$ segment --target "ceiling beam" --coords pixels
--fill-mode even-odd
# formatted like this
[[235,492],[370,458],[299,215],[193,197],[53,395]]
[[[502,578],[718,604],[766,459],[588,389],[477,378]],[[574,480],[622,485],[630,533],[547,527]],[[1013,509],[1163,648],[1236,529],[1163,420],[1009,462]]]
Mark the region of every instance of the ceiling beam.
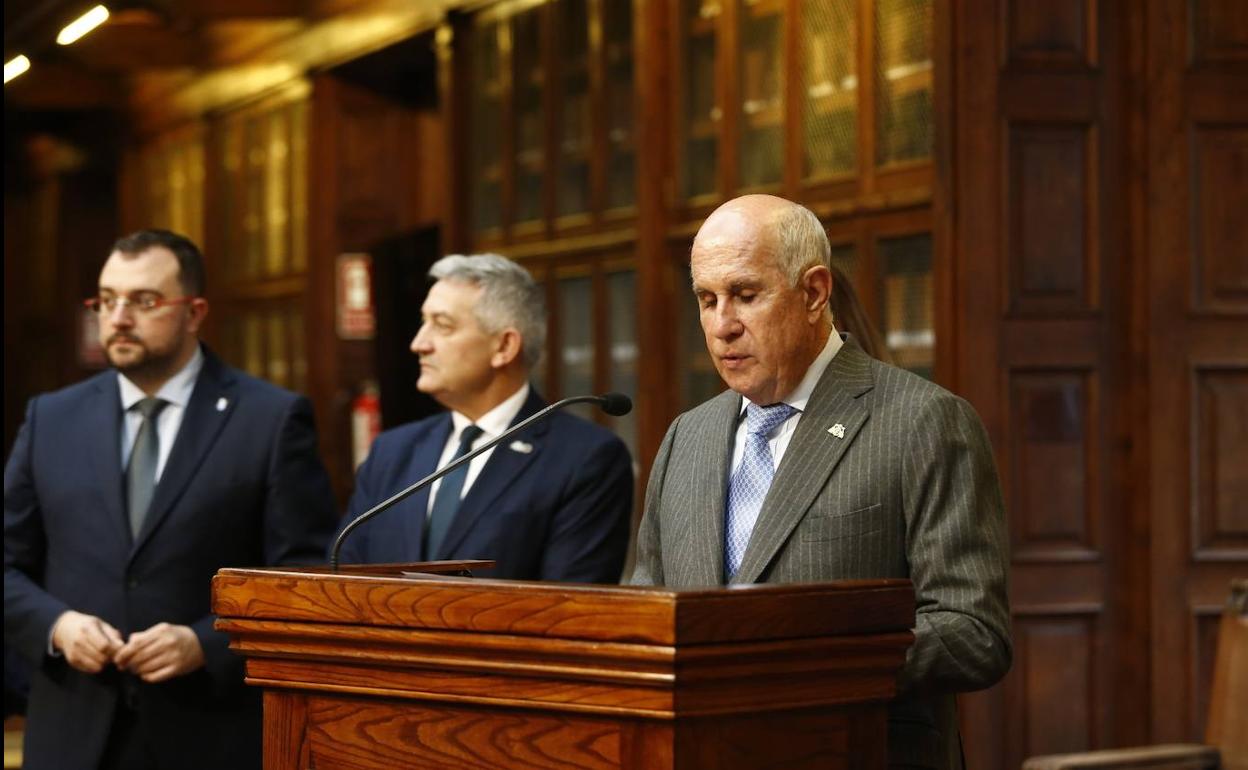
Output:
[[205,65],[204,45],[199,35],[189,32],[180,32],[163,25],[144,23],[114,23],[110,21],[68,48],[66,53],[90,68],[104,71],[133,73],[141,70],[201,67]]
[[115,108],[124,99],[125,93],[119,78],[90,71],[76,62],[52,60],[40,60],[34,62],[29,72],[6,85],[4,91],[6,110],[10,106],[29,111],[47,110],[53,111]]
[[185,18],[197,23],[208,23],[222,21],[302,18],[305,13],[305,0],[164,0],[163,4],[172,18]]

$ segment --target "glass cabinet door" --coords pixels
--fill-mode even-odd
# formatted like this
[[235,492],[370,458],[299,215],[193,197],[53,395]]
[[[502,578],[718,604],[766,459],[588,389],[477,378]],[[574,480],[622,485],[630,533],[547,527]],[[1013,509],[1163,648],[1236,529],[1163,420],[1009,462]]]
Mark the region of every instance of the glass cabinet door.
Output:
[[269,114],[267,123],[265,176],[264,195],[264,219],[265,249],[264,272],[269,277],[279,276],[288,273],[290,229],[289,195],[290,135],[289,115],[283,110],[274,110]]
[[471,230],[484,243],[532,239],[547,227],[564,233],[598,227],[606,218],[618,223],[631,214],[636,202],[634,0],[518,0],[487,4],[466,23],[467,99],[466,163],[463,169],[471,196]]
[[486,231],[498,228],[502,225],[502,178],[501,151],[503,115],[503,81],[501,41],[502,25],[496,21],[479,21],[472,31],[471,92],[471,131],[470,160],[473,225],[477,231]]
[[858,37],[857,0],[807,0],[802,5],[802,57],[799,66],[803,67],[803,179],[816,179],[852,174],[856,171],[858,132]]
[[636,169],[633,113],[634,109],[633,9],[631,0],[602,0],[602,35],[604,43],[605,70],[604,79],[606,114],[606,209],[616,209],[634,206],[636,198]]
[[[830,249],[830,261],[833,267],[838,270],[848,281],[854,282],[858,280],[858,257],[855,247],[852,243],[833,244]],[[859,292],[859,288],[855,282],[854,286],[855,292]]]
[[543,95],[546,83],[546,73],[543,64],[541,42],[541,15],[544,9],[540,6],[517,14],[511,18],[513,108],[515,117],[513,138],[514,154],[514,222],[522,223],[538,220],[543,216],[543,185],[545,170],[544,138],[545,134],[545,116]]
[[738,16],[740,51],[738,63],[739,69],[740,109],[738,115],[740,126],[739,185],[745,188],[778,183],[783,176],[784,63],[784,25],[783,4],[778,0],[743,0]]
[[722,115],[718,100],[716,73],[718,19],[721,13],[721,0],[683,0],[681,4],[683,40],[682,55],[679,71],[681,80],[683,162],[681,175],[683,196],[689,198],[712,194],[717,191],[718,175],[719,125]]
[[932,242],[930,234],[923,233],[909,236],[882,238],[877,241],[877,254],[881,277],[880,285],[881,333],[896,365],[931,379],[933,375],[935,341],[932,262]]
[[[609,369],[609,390],[627,395],[635,401],[638,394],[638,357],[636,286],[636,271],[630,268],[607,273],[607,292],[610,311],[608,333],[610,342]],[[613,419],[614,429],[628,447],[635,459],[637,450],[637,411],[635,407],[629,414]]]
[[561,85],[559,95],[561,100],[560,119],[556,127],[558,134],[558,174],[556,182],[556,214],[561,217],[589,211],[590,195],[590,154],[591,148],[589,26],[587,14],[587,3],[582,0],[558,0],[555,7],[556,39]]
[[933,13],[932,0],[877,0],[875,8],[877,109],[876,164],[881,165],[931,158],[932,150],[932,114],[933,110],[932,77]]
[[[580,274],[584,270],[578,270],[569,275],[562,276],[557,280],[560,352],[559,373],[559,397],[594,393],[594,344],[593,283],[592,276]],[[587,404],[579,404],[569,409],[587,419],[594,420],[595,408]]]

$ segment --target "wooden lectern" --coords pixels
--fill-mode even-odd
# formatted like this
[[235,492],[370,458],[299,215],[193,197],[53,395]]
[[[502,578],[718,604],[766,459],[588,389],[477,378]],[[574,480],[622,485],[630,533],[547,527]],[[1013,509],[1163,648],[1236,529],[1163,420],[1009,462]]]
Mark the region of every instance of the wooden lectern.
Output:
[[883,580],[682,590],[405,576],[437,564],[347,567],[336,573],[323,569],[222,569],[212,581],[217,628],[230,634],[232,649],[246,657],[247,683],[264,688],[265,767],[269,770],[356,768],[621,768],[723,770],[738,768],[884,768],[886,763],[886,704],[912,638],[914,599],[909,580]]

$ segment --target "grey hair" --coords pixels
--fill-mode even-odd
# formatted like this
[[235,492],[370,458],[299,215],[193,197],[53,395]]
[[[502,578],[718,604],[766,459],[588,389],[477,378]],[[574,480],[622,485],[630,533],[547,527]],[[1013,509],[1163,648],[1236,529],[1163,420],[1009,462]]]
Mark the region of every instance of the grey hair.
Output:
[[823,266],[831,269],[831,247],[823,224],[813,212],[802,206],[794,203],[780,209],[774,222],[777,239],[779,267],[795,286],[805,271],[813,266]]
[[439,259],[428,272],[429,278],[479,286],[483,291],[473,313],[484,330],[492,334],[509,327],[517,329],[522,339],[522,355],[526,368],[531,369],[539,362],[545,345],[546,327],[546,314],[544,293],[527,270],[512,260],[497,254],[460,255],[456,254]]

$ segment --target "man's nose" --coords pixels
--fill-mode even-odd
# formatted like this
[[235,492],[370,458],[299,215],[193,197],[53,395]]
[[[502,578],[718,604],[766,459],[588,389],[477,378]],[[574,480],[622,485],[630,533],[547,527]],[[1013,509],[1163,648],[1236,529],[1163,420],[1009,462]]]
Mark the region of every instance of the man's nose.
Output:
[[429,348],[427,341],[427,335],[425,335],[425,327],[423,324],[417,331],[410,344],[409,349],[415,354],[420,354],[423,352],[428,352]]
[[740,323],[731,302],[721,302],[715,308],[711,322],[711,332],[716,338],[726,339],[735,336],[740,333]]

